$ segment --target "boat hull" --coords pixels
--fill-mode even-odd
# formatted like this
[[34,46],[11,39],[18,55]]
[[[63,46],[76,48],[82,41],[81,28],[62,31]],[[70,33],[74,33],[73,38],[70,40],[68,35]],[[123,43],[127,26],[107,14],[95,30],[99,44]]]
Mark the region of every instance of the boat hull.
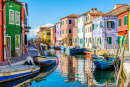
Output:
[[87,49],[83,48],[73,48],[68,50],[70,51],[68,52],[75,54],[85,53],[83,52]]

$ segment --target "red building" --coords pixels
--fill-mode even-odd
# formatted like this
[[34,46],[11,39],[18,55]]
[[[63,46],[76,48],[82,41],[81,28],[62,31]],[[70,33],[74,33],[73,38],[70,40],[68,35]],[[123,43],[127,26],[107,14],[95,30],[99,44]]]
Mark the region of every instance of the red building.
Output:
[[[126,11],[118,15],[118,46],[119,44],[122,48],[123,46],[126,33],[128,36],[128,11]],[[126,42],[126,46],[125,50],[128,50],[128,41]]]
[[53,42],[55,46],[56,40],[56,25],[54,25],[53,28]]

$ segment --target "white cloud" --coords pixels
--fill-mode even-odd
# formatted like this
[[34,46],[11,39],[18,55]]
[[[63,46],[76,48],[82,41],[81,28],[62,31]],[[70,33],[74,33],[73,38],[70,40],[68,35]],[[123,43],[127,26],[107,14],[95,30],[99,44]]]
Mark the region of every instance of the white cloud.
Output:
[[[35,38],[37,35],[37,31],[38,33],[40,25],[39,27],[37,27],[34,29],[32,29],[30,30],[28,36],[27,34],[28,40],[32,38]],[[41,26],[43,26],[48,27],[53,26],[53,24],[49,23],[46,24]]]

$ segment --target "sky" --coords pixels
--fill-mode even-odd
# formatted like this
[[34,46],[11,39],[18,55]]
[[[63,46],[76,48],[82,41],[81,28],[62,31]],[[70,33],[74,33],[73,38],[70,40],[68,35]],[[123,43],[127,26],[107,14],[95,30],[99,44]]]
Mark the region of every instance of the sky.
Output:
[[37,36],[37,31],[39,31],[39,26],[49,26],[56,25],[54,24],[60,22],[60,18],[62,18],[71,14],[82,14],[86,12],[90,11],[91,8],[97,8],[98,11],[103,11],[101,12],[107,13],[107,12],[112,10],[114,8],[115,4],[130,4],[130,0],[18,0],[18,1],[27,3],[28,5],[28,12],[29,14],[27,18],[28,20],[28,26],[30,26],[31,27],[30,32],[27,37],[28,37],[28,40],[32,38],[35,38],[36,34]]

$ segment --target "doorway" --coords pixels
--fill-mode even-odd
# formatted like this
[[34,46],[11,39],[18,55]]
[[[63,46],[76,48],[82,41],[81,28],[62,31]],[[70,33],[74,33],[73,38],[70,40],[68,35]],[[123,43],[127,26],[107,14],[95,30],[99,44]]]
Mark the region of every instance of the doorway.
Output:
[[6,37],[6,42],[7,50],[9,58],[11,58],[11,37],[9,36]]

